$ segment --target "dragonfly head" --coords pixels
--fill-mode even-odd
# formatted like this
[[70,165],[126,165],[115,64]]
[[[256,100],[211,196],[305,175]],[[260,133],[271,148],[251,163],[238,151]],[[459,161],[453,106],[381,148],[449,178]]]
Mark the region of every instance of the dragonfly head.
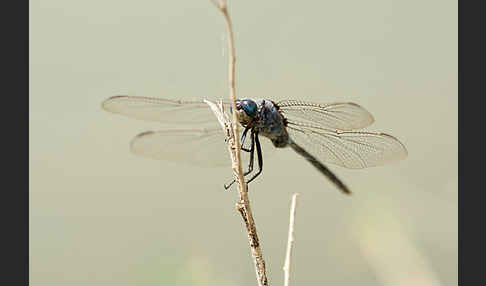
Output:
[[237,112],[238,119],[243,125],[247,125],[258,118],[258,107],[254,100],[248,99],[237,99],[236,102],[236,114]]

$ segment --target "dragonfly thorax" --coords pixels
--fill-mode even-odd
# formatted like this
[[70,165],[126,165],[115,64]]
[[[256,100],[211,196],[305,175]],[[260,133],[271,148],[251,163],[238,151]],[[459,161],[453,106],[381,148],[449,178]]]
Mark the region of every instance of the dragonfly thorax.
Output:
[[270,139],[275,147],[286,147],[289,141],[289,137],[285,127],[285,119],[279,111],[278,106],[273,101],[264,99],[260,100],[244,99],[237,99],[236,102],[238,120],[243,127],[248,128],[261,135]]

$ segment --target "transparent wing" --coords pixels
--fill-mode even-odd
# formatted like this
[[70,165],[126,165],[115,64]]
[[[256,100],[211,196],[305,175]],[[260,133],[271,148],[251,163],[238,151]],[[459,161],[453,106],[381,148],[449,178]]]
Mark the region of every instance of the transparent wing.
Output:
[[407,151],[404,145],[394,137],[388,134],[362,131],[335,131],[302,122],[294,122],[288,121],[287,130],[292,140],[305,149],[319,160],[352,169],[358,169],[382,165],[387,163],[405,158],[407,155]]
[[[137,155],[154,159],[178,162],[204,167],[231,166],[231,162],[222,128],[202,129],[180,129],[143,132],[131,140],[130,147],[131,152]],[[263,153],[267,156],[273,153],[275,148],[271,145],[270,141],[265,138],[262,142]],[[248,153],[242,151],[241,154],[243,170],[246,170],[248,163],[249,157]],[[251,139],[247,138],[248,143]]]
[[[157,121],[167,123],[198,124],[203,124],[208,123],[217,124],[217,120],[206,103],[199,101],[173,100],[169,99],[145,97],[133,96],[114,96],[109,98],[102,103],[102,108],[107,111],[138,119],[152,121]],[[225,102],[223,103],[229,111],[229,104]]]
[[134,154],[155,159],[194,164],[200,166],[230,166],[231,162],[225,142],[224,134],[221,128],[217,129],[188,129],[172,130],[152,131],[144,132],[133,138],[130,144],[130,149]]
[[285,100],[277,103],[284,115],[287,119],[296,121],[303,120],[306,122],[321,126],[328,129],[349,130],[360,129],[370,125],[374,122],[373,116],[364,108],[354,103],[344,103],[346,102],[322,104],[307,102],[296,100]]

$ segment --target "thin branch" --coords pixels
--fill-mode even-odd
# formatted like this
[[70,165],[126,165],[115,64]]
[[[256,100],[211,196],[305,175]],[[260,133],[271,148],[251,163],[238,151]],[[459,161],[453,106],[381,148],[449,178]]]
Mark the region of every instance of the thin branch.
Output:
[[[251,253],[254,259],[255,268],[258,284],[261,286],[268,285],[265,266],[255,224],[251,210],[247,189],[242,170],[240,153],[241,145],[238,128],[239,124],[237,119],[236,108],[235,75],[235,66],[236,60],[235,55],[234,40],[231,21],[230,17],[228,13],[226,1],[224,0],[219,1],[215,0],[210,0],[222,13],[225,19],[228,37],[229,57],[229,80],[230,98],[232,106],[232,123],[230,124],[228,118],[225,118],[224,127],[226,133],[228,148],[232,161],[232,166],[233,172],[237,178],[239,198],[239,202],[235,205],[237,209],[241,214],[247,229]],[[218,112],[212,108],[215,113],[224,112],[221,105]],[[221,114],[217,119],[225,117]]]
[[296,212],[297,200],[298,193],[294,193],[292,197],[292,200],[290,212],[290,219],[289,226],[288,239],[285,262],[283,267],[284,273],[284,284],[285,286],[289,286],[290,284],[290,273],[291,257],[294,241],[294,234],[295,216]]

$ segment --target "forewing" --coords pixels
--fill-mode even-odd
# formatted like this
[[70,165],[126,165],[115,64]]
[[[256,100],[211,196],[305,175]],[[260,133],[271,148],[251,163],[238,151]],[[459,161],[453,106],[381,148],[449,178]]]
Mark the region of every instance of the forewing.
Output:
[[396,138],[388,134],[362,131],[337,131],[323,128],[302,122],[293,122],[289,121],[287,128],[289,134],[292,140],[304,148],[319,160],[352,169],[358,169],[382,165],[387,163],[405,158],[407,155],[407,151],[404,145]]
[[321,104],[296,100],[285,100],[277,103],[283,113],[284,117],[291,121],[303,121],[317,125],[324,128],[342,130],[351,130],[360,129],[370,125],[374,122],[373,116],[365,109],[359,105],[354,103],[345,102]]
[[[217,124],[217,120],[206,103],[199,101],[176,100],[159,98],[132,96],[114,96],[109,98],[102,103],[102,108],[107,111],[138,119],[150,121],[157,121],[165,123],[198,124],[207,124],[205,123]],[[229,105],[224,103],[229,109]]]

